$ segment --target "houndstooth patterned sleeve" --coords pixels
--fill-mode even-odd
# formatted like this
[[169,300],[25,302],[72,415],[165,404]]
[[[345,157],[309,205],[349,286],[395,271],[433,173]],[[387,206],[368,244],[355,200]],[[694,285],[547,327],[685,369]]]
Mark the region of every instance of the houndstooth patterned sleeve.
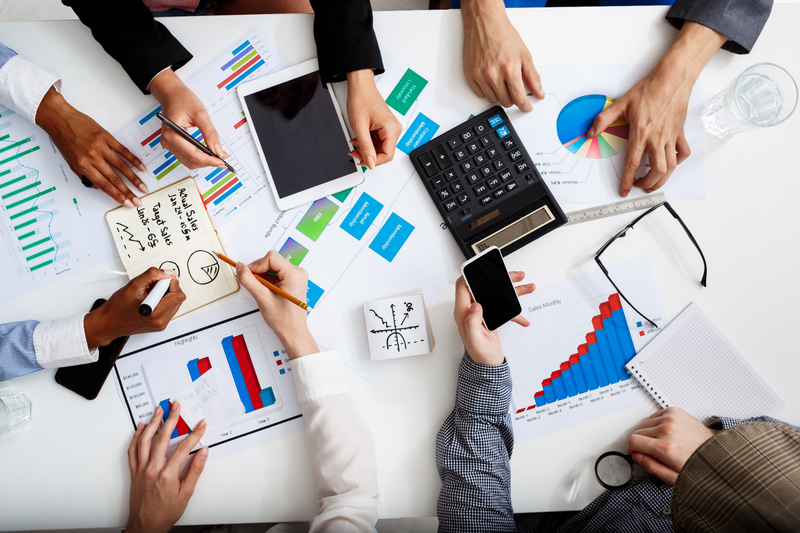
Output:
[[510,467],[509,462],[513,447],[513,432],[509,412],[512,384],[508,363],[494,367],[477,364],[465,355],[459,368],[455,408],[443,423],[437,438],[436,461],[442,485],[437,506],[440,532],[468,533],[473,531],[516,532],[510,493]]

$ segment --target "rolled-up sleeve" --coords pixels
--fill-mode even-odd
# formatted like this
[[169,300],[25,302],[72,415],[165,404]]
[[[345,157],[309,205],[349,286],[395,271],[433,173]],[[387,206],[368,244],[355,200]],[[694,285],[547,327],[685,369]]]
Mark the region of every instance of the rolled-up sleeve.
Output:
[[77,316],[40,323],[33,332],[33,344],[35,348],[37,362],[43,368],[56,368],[72,366],[94,362],[98,360],[99,352],[97,348],[89,350],[85,334],[84,323],[85,314]]
[[751,51],[770,15],[774,0],[676,0],[667,14],[667,20],[678,29],[682,28],[685,21],[693,21],[708,27],[726,36],[728,40],[721,48],[737,54],[746,54]]
[[0,44],[0,103],[14,111],[31,122],[36,124],[36,115],[40,104],[45,95],[52,86],[61,91],[62,81],[58,76],[37,64],[27,60],[18,55],[14,50]]

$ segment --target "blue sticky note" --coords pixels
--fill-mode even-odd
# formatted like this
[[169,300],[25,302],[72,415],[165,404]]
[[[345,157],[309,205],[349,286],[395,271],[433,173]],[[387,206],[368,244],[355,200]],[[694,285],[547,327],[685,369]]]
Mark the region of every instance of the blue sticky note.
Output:
[[490,127],[494,128],[498,126],[504,122],[500,114],[496,114],[488,119],[488,120]]
[[374,219],[379,214],[384,205],[367,194],[363,192],[358,200],[345,218],[340,226],[343,230],[357,239],[361,240]]
[[307,305],[311,307],[315,307],[317,303],[325,291],[310,280],[308,281],[306,301]]
[[393,212],[370,244],[369,248],[388,261],[391,262],[408,239],[415,227]]
[[423,114],[419,113],[400,140],[397,146],[401,151],[408,155],[415,149],[429,141],[439,129],[439,125],[434,122]]

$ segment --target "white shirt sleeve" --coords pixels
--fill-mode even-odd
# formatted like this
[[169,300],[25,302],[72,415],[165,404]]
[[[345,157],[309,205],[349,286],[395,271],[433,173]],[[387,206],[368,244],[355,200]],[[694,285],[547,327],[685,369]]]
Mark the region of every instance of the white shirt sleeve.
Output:
[[301,411],[306,423],[306,435],[312,463],[316,472],[321,509],[310,525],[309,533],[351,533],[374,532],[378,517],[377,508],[379,501],[375,448],[370,427],[366,419],[357,407],[350,393],[347,371],[337,351],[328,351],[293,359],[291,365]]
[[37,64],[16,55],[10,59],[0,70],[0,103],[13,110],[31,122],[35,124],[37,110],[43,98],[49,89],[55,85],[56,91],[61,91],[62,79]]
[[39,323],[34,330],[33,341],[37,362],[44,368],[57,368],[94,362],[98,360],[99,352],[97,348],[89,351],[84,328],[84,315]]

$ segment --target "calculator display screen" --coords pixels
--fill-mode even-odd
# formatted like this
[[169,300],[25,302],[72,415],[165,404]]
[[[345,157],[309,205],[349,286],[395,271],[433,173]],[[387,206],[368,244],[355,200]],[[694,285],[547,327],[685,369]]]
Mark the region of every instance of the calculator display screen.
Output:
[[279,196],[284,198],[355,172],[353,160],[347,154],[351,151],[328,89],[322,86],[319,71],[310,73],[249,95],[245,99],[260,146]]

